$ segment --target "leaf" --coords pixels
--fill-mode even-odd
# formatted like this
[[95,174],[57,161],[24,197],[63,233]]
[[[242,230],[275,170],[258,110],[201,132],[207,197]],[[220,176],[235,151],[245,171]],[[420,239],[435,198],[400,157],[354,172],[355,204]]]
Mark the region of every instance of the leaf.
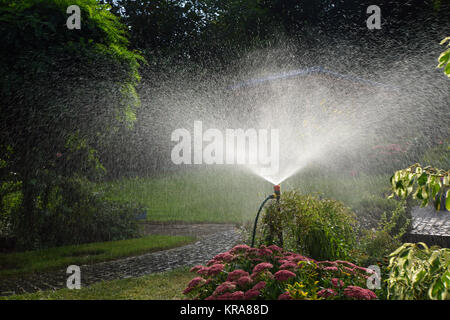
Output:
[[428,179],[428,176],[425,172],[421,174],[417,181],[419,186],[421,186],[425,185]]
[[424,200],[428,200],[429,194],[427,189],[426,186],[423,186],[422,189],[422,196]]
[[443,39],[440,43],[440,45],[442,45],[446,43],[448,40],[449,42],[449,46],[450,44],[450,37],[447,37]]
[[391,257],[396,256],[398,255],[405,250],[410,247],[414,245],[410,243],[406,243],[404,244],[398,248],[388,256]]
[[427,198],[423,199],[423,200],[420,206],[422,207],[426,207],[428,204],[429,203],[428,198]]
[[440,211],[441,205],[439,199],[436,201],[434,201],[434,206],[436,211]]
[[438,57],[438,61],[440,62],[440,64],[444,63],[444,64],[449,60],[450,56],[450,50],[448,50],[440,54],[439,59]]
[[430,251],[429,250],[429,247],[423,242],[418,242],[417,245],[421,245],[423,247],[426,252]]
[[429,297],[433,300],[443,300],[443,297],[446,296],[446,290],[442,281],[440,278],[437,278],[431,286],[428,292]]
[[445,175],[443,178],[443,184],[444,186],[448,186],[449,184],[449,175]]
[[422,188],[418,188],[414,194],[413,197],[415,199],[423,200],[422,192]]

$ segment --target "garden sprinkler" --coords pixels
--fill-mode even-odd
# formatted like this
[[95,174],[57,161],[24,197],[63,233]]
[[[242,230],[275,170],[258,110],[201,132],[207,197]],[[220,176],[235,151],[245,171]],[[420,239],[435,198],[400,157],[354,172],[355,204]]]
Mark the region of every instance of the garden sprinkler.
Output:
[[271,199],[276,199],[278,202],[280,199],[280,194],[281,196],[280,189],[280,185],[274,185],[274,193],[268,196],[261,204],[257,213],[254,224],[252,239],[251,247],[254,247],[255,236],[257,225],[258,219],[261,211],[267,201]]

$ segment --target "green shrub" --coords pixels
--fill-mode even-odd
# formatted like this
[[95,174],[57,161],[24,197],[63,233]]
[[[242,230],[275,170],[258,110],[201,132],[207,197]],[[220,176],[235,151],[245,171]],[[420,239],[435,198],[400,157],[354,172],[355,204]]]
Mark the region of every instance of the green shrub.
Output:
[[22,199],[22,195],[20,191],[21,184],[17,182],[6,181],[0,184],[0,238],[12,237],[12,217],[15,212],[17,212],[21,205]]
[[[48,193],[46,201],[40,198],[37,205],[39,212],[38,218],[35,222],[34,248],[40,248],[93,242],[120,240],[138,236],[138,224],[135,217],[143,210],[128,203],[124,203],[107,200],[99,193],[94,192],[89,183],[80,179],[61,179]],[[18,247],[22,247],[20,242],[21,238],[17,237]],[[20,234],[20,230],[16,230],[15,234]]]
[[[138,69],[143,60],[136,52],[128,50],[127,29],[109,9],[95,0],[0,0],[0,33],[2,37],[0,52],[0,97],[1,105],[0,128],[0,183],[21,181],[21,197],[20,208],[10,215],[15,236],[23,249],[37,248],[48,234],[41,234],[41,229],[51,215],[64,222],[73,215],[81,216],[82,207],[97,208],[99,213],[112,209],[96,200],[70,208],[70,202],[55,208],[48,206],[47,199],[51,192],[61,193],[60,175],[68,179],[80,176],[92,178],[103,170],[100,155],[117,148],[118,135],[132,126],[139,103],[135,88],[140,79]],[[66,25],[67,9],[71,5],[79,5],[82,24],[81,30],[69,30]],[[64,224],[57,227],[70,233]],[[63,232],[58,232],[57,238],[65,238]],[[91,209],[88,215],[93,217],[96,210]],[[50,228],[51,236],[56,233]],[[63,198],[71,198],[67,193]],[[74,197],[82,195],[75,192]]]
[[395,209],[390,212],[384,212],[381,217],[379,224],[376,230],[364,230],[362,238],[360,239],[359,250],[363,256],[359,258],[359,263],[363,265],[370,265],[374,264],[385,263],[388,255],[402,244],[401,240],[408,229],[411,220],[407,217],[406,210],[406,205],[405,201],[398,201]]
[[378,228],[380,220],[385,212],[391,212],[395,209],[397,205],[397,201],[393,199],[387,199],[386,197],[378,196],[373,195],[363,198],[352,206],[352,208],[356,215],[359,223],[362,229],[367,229]]
[[446,248],[440,249],[433,249],[429,248],[423,243],[414,244],[410,243],[405,243],[391,254],[390,256],[388,286],[388,299],[402,299],[413,300],[422,299],[445,300],[450,299],[450,249]]
[[303,195],[295,191],[292,191],[283,193],[280,202],[273,201],[267,208],[266,213],[262,220],[263,236],[267,245],[274,239],[270,235],[271,232],[283,235],[283,246],[286,250],[290,250],[304,254],[316,259],[324,260],[337,259],[344,259],[349,257],[350,252],[354,246],[356,237],[354,227],[356,223],[355,217],[353,213],[339,201],[331,200],[322,200],[315,196],[309,195]]

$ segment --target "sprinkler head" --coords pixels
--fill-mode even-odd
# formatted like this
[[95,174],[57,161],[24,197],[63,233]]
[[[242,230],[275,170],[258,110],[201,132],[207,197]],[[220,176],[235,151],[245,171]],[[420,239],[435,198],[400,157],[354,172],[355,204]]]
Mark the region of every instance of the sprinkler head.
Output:
[[278,200],[280,199],[280,185],[274,185],[274,199],[275,197],[277,201]]

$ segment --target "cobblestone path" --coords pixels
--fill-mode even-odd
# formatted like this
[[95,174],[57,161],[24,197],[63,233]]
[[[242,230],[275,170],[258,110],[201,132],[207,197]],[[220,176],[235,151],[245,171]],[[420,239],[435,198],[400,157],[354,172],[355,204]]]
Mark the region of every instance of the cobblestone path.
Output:
[[[214,256],[231,248],[241,240],[241,234],[239,230],[231,226],[227,229],[210,234],[203,235],[197,242],[180,247],[117,260],[80,266],[81,272],[81,286],[87,286],[96,282],[142,276],[153,273],[166,271],[181,267],[205,263]],[[32,274],[28,275],[12,277],[0,280],[0,295],[9,295],[35,292],[41,290],[54,290],[66,287],[67,276],[66,269],[49,272]]]

